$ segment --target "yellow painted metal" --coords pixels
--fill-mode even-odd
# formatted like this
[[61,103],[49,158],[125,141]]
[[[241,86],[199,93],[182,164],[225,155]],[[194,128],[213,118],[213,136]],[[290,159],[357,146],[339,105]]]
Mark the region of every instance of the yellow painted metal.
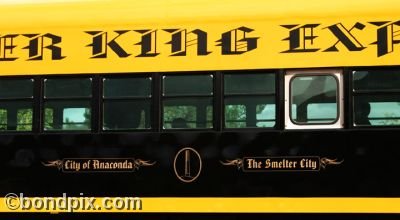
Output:
[[[103,203],[106,199],[110,201],[116,198],[97,198],[93,204],[93,208],[77,202],[71,205],[66,202],[56,203],[60,207],[55,207],[52,202],[36,202],[43,198],[27,198],[28,201],[24,206],[17,201],[13,201],[11,210],[6,204],[7,202],[5,198],[0,198],[0,212],[47,212],[58,213],[70,211],[77,212],[127,212],[150,213],[343,213],[400,213],[399,198],[330,198],[326,197],[320,198],[279,198],[281,197],[269,198],[262,197],[256,198],[223,198],[219,197],[215,198],[208,197],[198,198],[191,197],[185,198],[170,197],[150,198],[141,198],[141,206],[134,206],[128,203],[124,206],[113,207],[113,203]],[[57,201],[64,199],[61,197],[57,197]],[[108,205],[106,209],[104,204]]]
[[[395,0],[351,0],[324,1],[318,0],[300,1],[296,0],[276,1],[255,0],[251,1],[227,0],[214,1],[208,0],[162,0],[142,1],[120,0],[67,0],[63,1],[37,0],[21,0],[17,1],[5,0],[0,2],[0,75],[93,73],[152,72],[181,71],[194,71],[252,69],[298,68],[356,66],[399,65],[400,47],[398,43],[400,27],[397,23],[400,19],[400,2]],[[181,49],[187,53],[183,56],[174,56],[171,45],[172,34],[164,29],[187,30],[187,46],[183,40]],[[103,58],[94,58],[92,45],[94,35],[89,35],[87,31],[96,31],[101,34],[107,34],[107,40],[103,39],[103,50],[107,49],[107,56]],[[157,56],[141,56],[143,34],[134,30],[147,30],[156,32],[157,39],[153,35],[151,49]],[[197,55],[197,36],[191,32],[198,29],[207,33],[207,47],[208,55]],[[238,47],[243,53],[238,54],[224,54],[220,45],[222,34],[230,32],[232,40],[230,48]],[[32,60],[31,51],[27,48],[33,38],[31,34],[35,34],[44,43],[37,46],[39,50],[43,49],[42,60]],[[41,37],[47,33],[61,38],[61,42],[54,45],[61,48],[62,59],[51,59],[52,51],[45,47],[52,44],[51,38]],[[350,50],[329,27],[338,27],[358,50]],[[114,40],[129,56],[119,57],[107,42]],[[377,44],[379,31],[387,32],[386,43],[380,38],[380,50],[385,47],[387,52],[381,55]],[[246,51],[248,38],[257,38],[257,48]],[[296,39],[287,40],[290,35],[297,27],[301,35]],[[245,27],[252,30],[245,33],[238,29],[235,41],[232,34],[240,27]],[[288,51],[295,40],[299,40],[300,44],[293,52]],[[338,51],[328,52],[324,51],[335,45]],[[302,27],[310,24],[318,24],[311,29]],[[299,52],[301,48],[319,50]],[[127,30],[125,34],[117,34],[117,30]],[[17,35],[11,44],[10,35]],[[12,61],[4,58],[18,58]],[[291,29],[286,26],[293,25]]]

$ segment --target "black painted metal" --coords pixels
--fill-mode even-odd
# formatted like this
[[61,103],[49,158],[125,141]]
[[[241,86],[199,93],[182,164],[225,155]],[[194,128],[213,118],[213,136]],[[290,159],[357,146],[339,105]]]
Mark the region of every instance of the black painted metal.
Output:
[[[64,192],[72,195],[82,193],[86,195],[101,196],[139,195],[144,196],[331,196],[335,197],[374,196],[385,197],[400,196],[399,181],[396,175],[400,167],[398,160],[400,153],[397,140],[400,132],[398,129],[366,129],[362,130],[287,131],[244,132],[190,132],[84,134],[0,135],[1,164],[0,189],[2,195],[11,192],[22,192],[28,195],[57,196]],[[224,166],[219,161],[254,156],[315,156],[344,159],[344,163],[340,165],[330,166],[317,172],[273,172],[245,173],[234,166]],[[41,162],[67,158],[126,158],[128,157],[138,158],[157,162],[154,166],[142,167],[131,173],[63,173],[56,168],[43,166]],[[200,153],[203,163],[203,168],[198,179],[191,183],[183,183],[174,175],[173,162],[176,153],[183,147],[192,147]]]
[[[160,101],[159,95],[153,96],[153,129],[149,131],[125,132],[100,132],[101,121],[94,121],[101,116],[101,101],[98,95],[94,101],[93,131],[85,133],[73,132],[41,132],[40,117],[35,117],[33,133],[0,133],[0,193],[4,195],[11,192],[23,193],[27,196],[59,196],[63,193],[73,196],[82,193],[87,196],[166,196],[198,196],[202,197],[217,196],[252,196],[259,197],[272,196],[317,197],[321,196],[338,197],[400,197],[400,181],[397,175],[400,165],[398,161],[400,150],[398,139],[400,132],[400,128],[353,128],[351,124],[351,89],[349,72],[345,71],[345,111],[346,125],[344,129],[332,130],[284,130],[283,91],[283,72],[278,73],[277,100],[277,127],[272,129],[255,129],[223,130],[222,121],[222,90],[214,90],[219,98],[215,98],[215,126],[214,130],[184,131],[165,131],[161,130]],[[317,172],[268,172],[246,173],[234,166],[223,166],[220,161],[259,156],[316,156],[344,160],[342,164],[328,167]],[[53,167],[46,167],[41,163],[65,158],[137,158],[156,162],[155,166],[141,167],[134,172],[122,173],[64,173]],[[184,183],[175,176],[173,165],[174,158],[177,152],[184,147],[191,147],[198,151],[202,157],[203,167],[199,178],[191,183]],[[41,97],[41,81],[36,77],[36,97],[35,116],[43,105]],[[153,94],[160,94],[161,74],[153,74]],[[95,77],[94,91],[101,91],[101,83],[99,77]],[[218,73],[215,82],[222,89],[222,80]]]

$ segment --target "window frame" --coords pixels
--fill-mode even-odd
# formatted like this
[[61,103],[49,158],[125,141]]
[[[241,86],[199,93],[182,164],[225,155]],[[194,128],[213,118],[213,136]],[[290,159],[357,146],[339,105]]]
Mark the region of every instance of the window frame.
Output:
[[390,128],[395,128],[399,129],[400,128],[400,124],[398,125],[357,125],[355,122],[355,114],[356,116],[355,109],[355,103],[354,101],[355,97],[372,95],[377,96],[393,95],[398,94],[400,97],[400,88],[398,89],[387,90],[377,89],[373,90],[375,89],[362,90],[356,91],[354,85],[354,73],[358,71],[362,71],[389,70],[387,71],[394,70],[398,70],[400,74],[400,68],[398,67],[386,67],[370,66],[372,67],[358,68],[352,68],[348,70],[350,77],[349,76],[350,92],[350,97],[349,97],[351,105],[351,110],[350,112],[351,116],[350,127],[354,129],[361,129],[365,128],[368,129],[375,128],[373,129]]
[[[339,81],[336,75],[326,74],[297,74],[294,76],[290,78],[289,84],[290,88],[289,89],[289,110],[289,117],[292,123],[298,125],[331,125],[336,123],[339,118],[339,110],[340,112],[339,104],[338,104],[340,100],[339,99],[339,91],[338,93],[339,85]],[[293,111],[292,104],[292,86],[293,82],[296,78],[305,77],[312,77],[315,76],[329,76],[333,77],[336,83],[336,103],[334,103],[338,105],[336,107],[337,113],[335,118],[332,122],[322,123],[315,123],[299,122],[295,121],[292,116]]]
[[[153,111],[155,95],[154,92],[154,78],[153,74],[126,74],[122,75],[118,74],[110,75],[105,75],[100,77],[100,83],[101,83],[99,95],[100,102],[99,103],[100,107],[99,120],[101,122],[99,128],[101,133],[105,133],[128,132],[139,132],[150,131],[154,129],[154,122]],[[150,126],[149,128],[144,128],[112,129],[104,129],[105,126],[104,121],[104,116],[105,112],[104,105],[107,100],[112,102],[113,101],[127,101],[146,100],[149,102],[150,108],[149,112]],[[131,97],[110,97],[106,98],[104,95],[105,83],[103,82],[107,79],[123,79],[126,78],[130,79],[135,78],[150,78],[150,96],[146,97],[133,96]]]
[[[262,71],[236,71],[222,72],[221,92],[221,96],[222,102],[221,104],[222,108],[220,120],[221,120],[223,130],[231,131],[248,130],[273,130],[278,128],[279,124],[279,110],[280,102],[278,97],[279,89],[279,81],[280,77],[277,71],[267,69]],[[264,96],[272,97],[275,102],[275,122],[274,126],[268,127],[254,127],[232,128],[226,127],[226,119],[225,115],[226,111],[226,104],[225,99],[228,98],[252,97],[266,97]],[[258,74],[263,75],[261,74],[270,75],[268,74],[274,75],[274,83],[275,87],[273,93],[259,93],[245,94],[243,93],[225,94],[225,76],[230,74],[235,75]],[[246,120],[243,122],[246,123]]]
[[[286,71],[284,80],[285,82],[284,94],[285,100],[285,109],[285,129],[339,129],[344,128],[344,84],[343,73],[341,69],[303,69],[299,70],[290,70]],[[337,116],[336,120],[330,123],[313,123],[309,124],[305,123],[297,123],[292,120],[292,110],[291,106],[292,102],[292,93],[291,88],[293,79],[297,77],[303,77],[305,76],[332,76],[335,78],[337,85],[336,97],[337,103]]]
[[[32,129],[30,130],[26,130],[18,131],[17,129],[13,130],[1,130],[0,133],[5,134],[16,133],[18,134],[31,133],[35,132],[36,128],[36,121],[35,117],[37,113],[36,102],[36,94],[37,78],[34,76],[3,76],[2,75],[1,80],[30,80],[32,83],[32,95],[31,97],[11,98],[0,98],[0,102],[29,102],[31,103],[32,115],[32,125],[31,123]],[[18,126],[18,124],[15,125]],[[7,125],[8,127],[8,122]]]
[[[40,125],[40,133],[92,133],[96,131],[94,125],[96,110],[94,105],[97,94],[94,92],[96,87],[96,83],[98,76],[94,75],[67,75],[47,76],[45,75],[40,77],[41,90],[40,101],[40,112],[41,116]],[[47,101],[88,101],[90,109],[90,129],[85,130],[75,129],[59,129],[45,130],[45,109]],[[86,97],[79,97],[75,96],[67,97],[45,97],[45,84],[47,79],[55,80],[60,79],[58,80],[69,79],[85,79],[90,79],[91,85],[90,96]]]
[[[178,131],[206,131],[215,130],[217,125],[216,124],[216,83],[217,79],[216,75],[220,73],[213,71],[208,71],[206,72],[195,72],[167,73],[159,75],[160,79],[160,91],[159,95],[160,105],[159,111],[160,119],[160,127],[161,131],[165,132]],[[166,128],[164,126],[164,100],[174,100],[185,99],[196,98],[194,97],[203,98],[211,98],[212,114],[212,118],[211,122],[212,126],[211,128]],[[191,76],[194,75],[207,75],[212,77],[212,87],[210,95],[193,94],[185,95],[166,95],[164,92],[164,81],[165,77],[170,76]],[[206,123],[207,125],[207,120]]]

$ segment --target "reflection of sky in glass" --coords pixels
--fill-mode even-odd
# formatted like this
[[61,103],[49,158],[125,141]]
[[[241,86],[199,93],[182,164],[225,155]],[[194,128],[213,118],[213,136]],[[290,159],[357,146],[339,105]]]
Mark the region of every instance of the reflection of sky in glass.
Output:
[[275,105],[269,104],[271,105],[266,105],[262,111],[260,112],[262,113],[257,114],[256,118],[258,119],[256,120],[261,120],[274,119],[275,117]]
[[400,117],[400,103],[398,102],[380,102],[378,103],[370,103],[371,107],[371,112],[370,110],[369,118],[380,117],[389,117],[387,118],[394,117]]
[[[328,119],[336,118],[337,114],[337,107],[336,103],[318,103],[316,104],[309,104],[307,111],[308,111],[308,118],[311,119],[323,119],[330,118]],[[274,119],[275,117],[275,105],[266,105],[262,111],[261,113],[257,114],[257,120],[261,120]],[[296,119],[296,112],[297,106],[293,104],[292,107],[292,113],[293,119]]]
[[[267,104],[259,114],[257,114],[256,119],[258,120],[262,120],[275,119],[275,111],[276,109],[275,104]],[[292,109],[293,117],[291,118],[295,119],[297,118],[295,113],[296,113],[297,106],[294,104],[292,105]]]
[[332,119],[336,118],[337,114],[337,107],[336,103],[318,103],[314,104],[309,104],[307,108],[307,117],[310,119]]
[[[375,118],[391,118],[400,117],[400,102],[376,102],[371,104],[371,111],[368,117],[372,119]],[[319,103],[315,104],[309,104],[307,109],[308,119],[328,119],[336,118],[337,112],[337,107],[336,103]],[[64,109],[63,122],[66,122],[68,117],[69,122],[81,123],[85,121],[85,108],[68,108]],[[267,104],[260,113],[256,115],[257,120],[271,120],[275,119],[275,111],[276,109],[275,104]],[[257,125],[261,127],[268,126],[266,127],[272,126],[276,123],[274,122],[258,122]],[[294,114],[293,116],[296,116],[296,105],[292,105],[292,111]],[[374,122],[373,124],[380,123],[381,120]],[[292,118],[296,120],[296,117]]]
[[[378,102],[380,103],[375,102],[375,103],[371,102],[370,104],[371,106],[371,110],[369,115],[368,116],[372,125],[400,125],[400,120],[397,118],[400,117],[400,102]],[[375,118],[387,118],[385,119],[373,119]],[[395,119],[390,119],[393,118]]]
[[[387,120],[373,120],[373,118],[389,118],[387,119],[400,117],[400,102],[376,102],[371,104],[371,111],[368,117],[370,118],[373,125],[379,125],[383,124]],[[308,111],[308,119],[331,119],[336,118],[337,114],[337,107],[336,103],[318,103],[316,104],[309,104],[307,111]],[[266,120],[275,118],[275,105],[270,104],[265,106],[261,112],[257,116],[257,120]],[[273,126],[275,122],[258,122],[257,126],[261,127],[268,126]],[[293,119],[296,119],[296,105],[292,105]],[[400,122],[396,121],[396,124],[399,124]],[[397,120],[396,118],[391,120]]]
[[63,122],[67,122],[67,117],[69,121],[70,122],[80,123],[85,121],[85,117],[84,116],[85,112],[85,108],[66,108],[68,109],[64,109],[63,114]]
[[[257,120],[271,120],[275,119],[275,104],[269,104],[265,106],[261,112],[262,113],[257,114],[256,117]],[[272,122],[257,122],[256,126],[259,127],[272,127],[275,125],[275,121],[270,121]]]

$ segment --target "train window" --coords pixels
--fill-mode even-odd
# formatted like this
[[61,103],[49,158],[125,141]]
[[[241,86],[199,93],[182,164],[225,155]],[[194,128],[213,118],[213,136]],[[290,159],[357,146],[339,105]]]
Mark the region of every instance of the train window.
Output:
[[81,98],[86,97],[90,98],[92,93],[91,86],[91,78],[76,78],[74,79],[45,79],[44,82],[44,90],[45,98],[66,98],[77,97]]
[[308,129],[331,128],[342,128],[343,124],[342,83],[342,75],[340,71],[330,70],[301,70],[297,71],[288,71],[285,77],[286,86],[285,87],[285,119],[286,128],[293,129]]
[[371,70],[369,71],[353,71],[353,120],[354,126],[400,126],[400,70]]
[[0,99],[12,99],[29,98],[33,98],[33,79],[1,79],[0,82]]
[[212,75],[202,75],[185,75],[163,76],[163,96],[172,96],[193,95],[213,95],[213,79]]
[[[81,102],[82,103],[76,102],[50,102],[45,103],[45,127],[44,125],[45,130],[88,130],[90,127],[90,106],[82,107],[87,103]],[[62,112],[62,118],[61,123],[56,123],[55,118],[60,116],[57,116],[57,111]],[[80,107],[69,107],[75,105]],[[61,107],[61,111],[56,108],[60,108]]]
[[248,73],[244,74],[224,74],[224,90],[225,94],[233,95],[236,94],[240,95],[245,94],[275,94],[275,74],[267,73]]
[[2,101],[0,105],[0,131],[32,131],[33,114],[32,101],[8,101],[6,102]]
[[377,96],[375,95],[361,95],[354,97],[354,125],[359,126],[389,126],[400,125],[400,100],[399,95],[392,96],[390,95]]
[[[164,113],[164,121],[167,123],[164,123],[165,128],[196,128],[196,114],[197,116],[196,108],[194,105],[190,106],[188,105],[184,106],[184,105],[173,106],[172,102],[173,102],[173,100],[169,100],[165,102]],[[177,104],[176,102],[175,105]]]
[[0,82],[0,131],[32,131],[33,115],[33,79],[1,79]]
[[151,89],[152,89],[151,85],[152,81],[151,77],[134,77],[130,78],[125,77],[121,78],[103,78],[103,98],[122,98],[126,97],[128,98],[132,98],[136,97],[143,98],[151,97]]
[[163,129],[202,129],[213,128],[213,75],[208,75],[197,75],[165,75],[163,78]]
[[44,79],[44,104],[43,127],[45,131],[60,130],[91,130],[91,104],[92,78],[76,78],[74,79]]
[[305,76],[297,76],[293,78],[290,85],[291,95],[291,105],[296,105],[296,111],[291,111],[291,117],[294,123],[301,124],[327,124],[332,123],[337,120],[338,114],[337,93],[338,85],[334,75],[307,75]]
[[353,71],[353,90],[358,92],[363,91],[369,91],[373,92],[380,91],[395,91],[400,92],[400,70],[370,70],[368,71]]
[[151,81],[152,81],[150,77],[136,77],[128,78],[125,77],[121,78],[103,78],[103,130],[118,130],[141,129],[149,129],[151,126],[151,119],[150,115],[151,111],[151,88],[152,90]]
[[275,74],[271,73],[228,73],[224,75],[224,104],[225,128],[245,128],[268,127],[274,127],[276,115],[275,108]]

